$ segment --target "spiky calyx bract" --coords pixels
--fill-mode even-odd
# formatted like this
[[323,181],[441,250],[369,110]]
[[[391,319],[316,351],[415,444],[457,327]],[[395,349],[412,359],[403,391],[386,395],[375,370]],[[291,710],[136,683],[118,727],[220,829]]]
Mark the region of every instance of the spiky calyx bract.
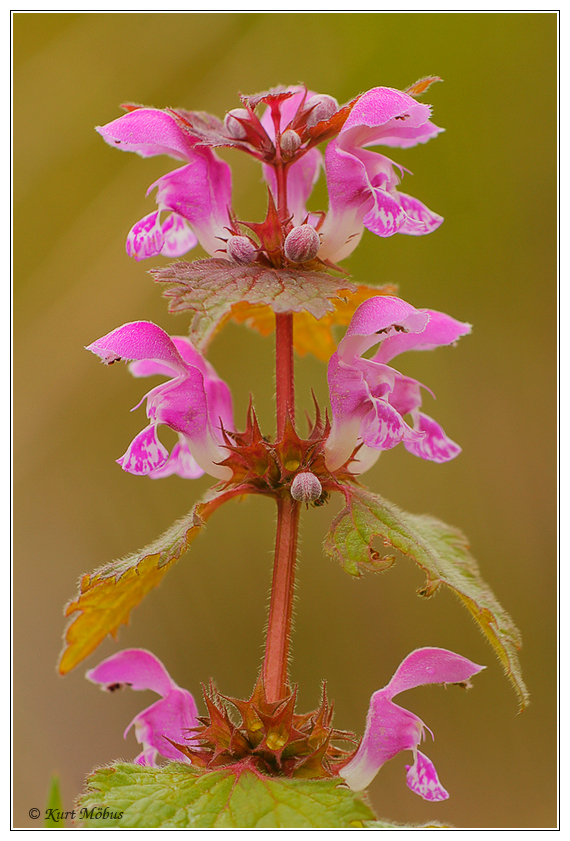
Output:
[[[301,715],[295,712],[297,689],[292,689],[286,697],[277,702],[268,702],[261,675],[249,700],[241,700],[221,695],[212,683],[203,693],[209,715],[199,718],[201,725],[188,732],[189,744],[172,743],[197,767],[209,770],[217,768],[239,765],[252,768],[265,775],[315,779],[336,777],[355,749],[346,750],[339,747],[334,742],[356,743],[354,734],[332,728],[333,707],[328,701],[324,686],[320,705],[316,710]],[[231,707],[239,713],[241,721],[235,724],[230,713]]]

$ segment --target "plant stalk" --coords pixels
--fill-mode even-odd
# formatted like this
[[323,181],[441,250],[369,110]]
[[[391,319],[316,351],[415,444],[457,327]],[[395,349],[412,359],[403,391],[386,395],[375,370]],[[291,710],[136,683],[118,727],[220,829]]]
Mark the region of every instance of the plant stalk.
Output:
[[295,501],[287,490],[277,498],[278,513],[274,563],[265,655],[263,666],[263,677],[267,700],[271,703],[280,700],[288,695],[288,670],[295,584],[295,575],[300,509],[300,503]]

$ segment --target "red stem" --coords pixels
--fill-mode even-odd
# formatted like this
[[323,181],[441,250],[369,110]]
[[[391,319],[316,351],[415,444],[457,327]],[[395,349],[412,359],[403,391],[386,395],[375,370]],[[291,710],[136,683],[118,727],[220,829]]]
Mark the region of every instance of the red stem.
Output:
[[[295,583],[295,573],[300,511],[300,503],[292,498],[288,489],[284,489],[277,497],[277,526],[272,584],[263,671],[263,677],[267,701],[278,702],[288,694],[288,668]],[[288,417],[293,423],[295,409],[293,343],[293,312],[276,314],[276,413],[277,441],[282,441]],[[287,206],[286,170],[280,158],[280,149],[277,145],[277,164],[275,168],[277,184],[278,213],[282,224],[287,221]]]
[[294,423],[295,411],[294,380],[293,341],[293,313],[278,313],[276,317],[276,392],[277,440],[281,439],[284,433],[287,414]]
[[277,498],[278,511],[274,566],[263,672],[264,685],[267,699],[270,703],[278,701],[288,694],[288,666],[292,621],[300,505],[286,491]]

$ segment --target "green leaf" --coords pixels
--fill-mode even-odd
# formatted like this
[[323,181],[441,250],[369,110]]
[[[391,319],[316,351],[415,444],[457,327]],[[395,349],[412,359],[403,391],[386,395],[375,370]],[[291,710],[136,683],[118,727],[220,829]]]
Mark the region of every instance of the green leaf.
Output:
[[45,812],[44,828],[52,828],[56,827],[61,829],[66,824],[60,816],[63,815],[62,801],[60,792],[59,777],[54,774],[51,779],[49,795]]
[[381,538],[385,545],[411,557],[426,574],[426,584],[418,591],[420,596],[430,597],[442,583],[449,587],[467,608],[494,649],[517,693],[521,710],[528,704],[528,692],[522,678],[517,652],[521,645],[520,633],[481,576],[476,562],[469,551],[468,541],[461,531],[427,515],[413,515],[402,511],[394,505],[362,488],[346,488],[347,505],[334,520],[324,546],[326,554],[340,561],[345,570],[355,576],[360,576],[363,569],[382,569],[387,559],[381,558],[372,547],[374,538]]
[[76,805],[76,819],[81,826],[92,828],[214,828],[219,829],[242,828],[362,828],[365,822],[375,820],[375,816],[367,805],[337,779],[325,780],[308,780],[263,776],[249,768],[228,768],[213,772],[201,773],[188,765],[174,762],[156,768],[120,763],[96,770],[87,780],[87,789]]
[[203,527],[207,519],[219,505],[238,494],[236,489],[222,493],[210,492],[203,501],[197,503],[186,516],[180,519],[157,540],[143,549],[120,560],[112,562],[81,578],[78,596],[66,606],[65,617],[74,617],[66,629],[59,667],[60,674],[66,674],[97,648],[108,633],[115,637],[120,626],[128,623],[131,610],[141,602],[150,590],[156,587]]
[[290,268],[276,269],[259,265],[240,266],[223,259],[212,258],[191,262],[176,262],[166,267],[150,270],[155,281],[170,285],[164,294],[169,300],[169,308],[171,312],[193,311],[189,332],[190,339],[198,349],[203,350],[219,328],[230,315],[233,305],[243,302],[253,305],[268,304],[275,313],[306,311],[318,319],[335,309],[330,299],[338,298],[341,291],[354,291],[357,287],[345,278],[335,277],[325,272],[303,270]]

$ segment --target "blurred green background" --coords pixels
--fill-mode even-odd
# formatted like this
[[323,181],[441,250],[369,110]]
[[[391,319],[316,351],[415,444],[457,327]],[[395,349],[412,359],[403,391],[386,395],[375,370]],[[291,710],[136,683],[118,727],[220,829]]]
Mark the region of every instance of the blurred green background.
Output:
[[[187,510],[210,482],[171,478],[155,481],[124,474],[114,461],[144,424],[144,410],[129,414],[145,388],[120,365],[107,370],[82,347],[127,320],[152,319],[171,333],[185,333],[186,318],[170,316],[146,270],[164,259],[137,264],[124,253],[130,225],[155,207],[147,185],[177,165],[164,157],[145,160],[108,148],[92,128],[118,117],[121,101],[204,110],[221,115],[239,103],[236,95],[300,81],[343,102],[375,85],[403,88],[427,74],[444,78],[424,96],[446,133],[426,145],[393,153],[410,171],[401,187],[445,217],[445,224],[431,236],[378,239],[368,232],[345,266],[362,283],[396,282],[408,302],[448,312],[475,327],[457,348],[403,357],[401,369],[434,389],[437,405],[426,395],[425,407],[463,447],[463,455],[445,466],[425,462],[398,448],[385,454],[365,478],[369,487],[414,513],[429,512],[467,532],[484,576],[523,632],[522,662],[533,704],[517,717],[516,698],[492,652],[460,604],[443,591],[427,602],[414,595],[423,578],[405,557],[384,575],[353,581],[323,556],[320,545],[339,502],[303,515],[292,676],[299,684],[300,711],[313,708],[326,678],[339,727],[362,732],[370,694],[385,684],[404,655],[420,645],[446,646],[488,666],[470,693],[431,687],[404,694],[400,702],[422,717],[437,738],[425,746],[452,798],[430,805],[407,790],[403,754],[381,769],[369,792],[378,814],[400,822],[438,820],[462,827],[554,827],[556,820],[556,264],[557,18],[555,14],[225,14],[19,14],[14,14],[15,519],[15,826],[36,826],[27,810],[45,805],[51,772],[58,771],[67,810],[93,767],[138,752],[132,733],[125,744],[121,734],[132,717],[156,698],[150,693],[101,694],[83,672],[120,647],[145,646],[162,659],[177,682],[200,696],[200,683],[212,676],[223,693],[243,698],[253,685],[261,660],[274,528],[273,503],[256,498],[220,509],[191,550],[132,616],[131,625],[63,680],[54,672],[64,623],[62,609],[81,574],[148,543]],[[273,433],[273,341],[230,325],[211,347],[210,360],[232,387],[239,426],[251,391],[265,433]],[[241,219],[261,219],[266,199],[256,162],[223,151],[234,167],[234,206]],[[297,363],[298,408],[310,407],[310,388],[326,405],[325,366],[306,357]],[[326,194],[321,184],[310,207],[326,209]]]

